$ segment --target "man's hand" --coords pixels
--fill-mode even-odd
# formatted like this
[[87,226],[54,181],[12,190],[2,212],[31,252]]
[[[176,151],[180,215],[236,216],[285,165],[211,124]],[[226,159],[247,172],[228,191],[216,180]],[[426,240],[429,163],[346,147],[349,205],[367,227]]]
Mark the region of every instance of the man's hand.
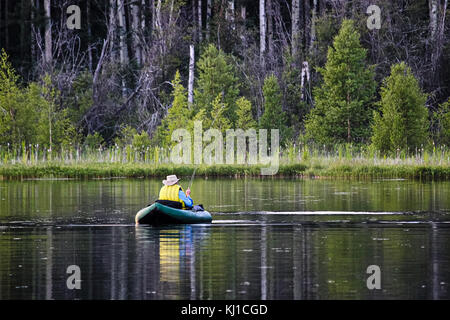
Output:
[[186,196],[189,197],[191,192],[190,188],[189,187],[186,191]]

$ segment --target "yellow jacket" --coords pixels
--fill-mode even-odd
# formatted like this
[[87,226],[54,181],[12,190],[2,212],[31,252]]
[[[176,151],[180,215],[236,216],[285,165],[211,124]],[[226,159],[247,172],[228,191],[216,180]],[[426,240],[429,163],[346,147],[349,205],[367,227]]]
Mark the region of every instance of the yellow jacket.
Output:
[[180,199],[179,194],[180,189],[184,192],[183,188],[180,185],[176,184],[170,186],[164,185],[161,189],[159,195],[159,200],[167,200],[176,202],[180,202],[182,204],[182,208],[185,209],[186,207],[184,201]]

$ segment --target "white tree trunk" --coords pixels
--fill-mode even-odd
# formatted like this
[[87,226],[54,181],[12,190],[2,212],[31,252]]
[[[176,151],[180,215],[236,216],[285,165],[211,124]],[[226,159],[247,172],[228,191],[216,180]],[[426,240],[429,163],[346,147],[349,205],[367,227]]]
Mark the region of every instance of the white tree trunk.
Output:
[[432,70],[435,77],[438,77],[438,72],[437,72],[444,45],[445,38],[444,37],[445,25],[446,13],[448,4],[448,0],[445,0],[442,6],[440,4],[438,0],[431,0],[430,5],[430,22],[431,50],[431,54]]
[[52,38],[51,23],[52,25],[51,18],[51,1],[49,0],[44,0],[44,5],[46,22],[45,27],[45,61],[49,66],[52,62]]
[[438,26],[438,0],[429,0],[429,5],[430,11],[429,13],[430,17],[430,21],[429,25],[430,31],[431,40],[435,42]]
[[235,29],[235,22],[234,24],[235,16],[235,7],[234,0],[228,0],[228,3],[226,13],[226,18],[230,23],[233,30]]
[[296,57],[298,50],[299,41],[300,19],[300,5],[299,0],[292,0],[292,10],[291,14],[292,16],[291,21],[292,19],[291,40],[292,49],[291,51],[294,58]]
[[189,70],[188,90],[188,102],[190,106],[193,102],[193,100],[194,94],[193,96],[194,88],[194,81],[195,61],[195,54],[194,45],[190,45],[190,51]]
[[260,30],[260,60],[262,65],[264,65],[264,57],[266,50],[266,19],[265,4],[265,0],[259,0],[259,10]]
[[310,79],[309,65],[307,61],[304,61],[302,66],[301,75],[301,97],[302,101],[304,99],[304,95],[305,89],[304,90],[305,84],[305,78],[308,83],[309,83]]
[[124,0],[117,0],[117,7],[119,20],[120,36],[119,35],[120,40],[119,44],[120,48],[120,62],[123,66],[124,65],[128,64],[128,52],[126,40],[126,36],[127,30],[126,26],[125,13]]
[[145,15],[146,9],[146,0],[141,0],[141,8],[140,12],[141,18],[141,29],[143,33],[145,31],[146,23],[146,13]]
[[156,16],[155,23],[156,26],[159,30],[161,27],[161,0],[158,0],[156,7],[156,8],[154,7],[156,11],[155,12],[155,18]]
[[132,16],[133,46],[135,57],[138,64],[139,65],[143,64],[142,63],[141,53],[140,40],[140,28],[141,24],[139,10],[139,6],[135,3],[133,4],[132,5]]
[[241,14],[241,18],[244,22],[246,19],[246,8],[245,6],[241,6],[241,12],[240,16]]

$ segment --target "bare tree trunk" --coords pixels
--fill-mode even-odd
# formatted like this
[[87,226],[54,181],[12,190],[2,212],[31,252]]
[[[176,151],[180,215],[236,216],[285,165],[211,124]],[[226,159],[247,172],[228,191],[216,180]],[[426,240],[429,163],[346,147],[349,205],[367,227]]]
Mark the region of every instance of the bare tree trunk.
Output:
[[210,36],[210,22],[212,15],[212,0],[207,0],[207,7],[206,24],[206,38],[209,42]]
[[140,18],[141,24],[141,28],[142,32],[144,32],[146,25],[146,0],[141,0]]
[[[92,33],[91,28],[90,16],[91,8],[91,2],[89,1],[88,0],[86,6],[86,10],[87,18],[86,16],[87,23],[88,43],[89,46],[91,44]],[[93,68],[93,64],[92,49],[89,47],[88,48],[88,56],[89,70],[92,74]]]
[[259,12],[260,32],[260,61],[262,66],[264,66],[264,59],[266,48],[266,19],[265,4],[265,0],[259,0]]
[[291,50],[293,58],[296,59],[299,43],[299,38],[300,24],[299,26],[300,20],[300,5],[299,0],[292,0],[292,10],[291,14],[292,18],[291,17],[292,22],[291,37],[292,44],[291,42],[292,49]]
[[[127,66],[129,57],[128,59],[127,37],[126,39],[127,32],[126,21],[124,0],[117,0],[117,9],[119,25],[119,40],[120,38],[119,45],[120,59],[120,63],[122,67]],[[123,76],[121,81],[122,85],[122,97],[125,98],[126,96],[126,86],[125,79]]]
[[36,57],[35,30],[35,23],[34,25],[35,19],[35,8],[34,1],[36,0],[30,0],[30,5],[31,5],[30,9],[31,21],[31,60],[32,64],[36,61]]
[[198,0],[198,33],[198,37],[200,43],[202,40],[202,0]]
[[231,22],[230,23],[233,30],[235,29],[235,23],[234,25],[235,15],[235,7],[234,0],[228,0],[228,4],[226,12],[226,19]]
[[122,65],[123,66],[127,64],[128,64],[128,52],[126,38],[127,30],[126,26],[125,13],[124,0],[117,0],[117,7],[119,20],[120,36],[120,40],[119,44],[120,48],[120,61]]
[[[155,0],[151,0],[153,1],[152,6],[152,31],[156,30],[155,29],[157,19],[156,18],[156,7],[154,1]],[[159,4],[159,1],[158,2]]]
[[[160,40],[162,28],[161,21],[161,7],[162,5],[161,0],[157,0],[157,4],[155,8],[155,6],[153,6],[154,10],[153,17],[154,15],[154,33],[156,37]],[[158,41],[161,55],[164,55],[164,45],[162,41]]]
[[52,25],[51,18],[51,0],[44,0],[44,5],[46,22],[45,27],[45,61],[47,65],[51,65],[52,61],[52,38],[51,23]]
[[448,0],[444,1],[443,5],[437,0],[430,0],[430,28],[431,44],[430,48],[431,52],[431,62],[433,75],[432,76],[434,81],[438,80],[439,71],[439,64],[445,42],[444,36],[445,26],[446,13],[448,4]]
[[272,0],[266,0],[266,9],[267,29],[267,36],[269,53],[269,57],[273,58],[273,7]]
[[246,8],[245,6],[241,6],[241,13],[240,15],[242,20],[245,21],[246,19]]
[[111,60],[114,61],[116,60],[115,43],[117,25],[116,18],[116,12],[117,14],[116,5],[116,0],[110,0],[109,22],[109,26],[110,30],[109,31],[111,34],[111,42],[109,46]]
[[[326,0],[320,0],[319,3],[319,10],[320,16],[323,16],[325,14],[326,6]],[[362,6],[365,8],[367,8],[369,4]]]
[[435,40],[438,27],[438,0],[429,0],[429,5],[430,13],[429,11],[430,19],[429,27],[430,31],[430,35],[433,42]]
[[193,96],[194,88],[194,81],[195,61],[195,54],[194,45],[190,44],[190,51],[189,70],[188,90],[188,102],[190,106],[191,104],[192,106],[194,94]]
[[301,25],[303,26],[304,36],[303,43],[305,50],[305,54],[307,53],[310,42],[310,38],[311,22],[310,14],[311,10],[310,2],[309,0],[307,1],[302,1],[303,9],[303,22]]
[[304,61],[302,65],[301,76],[301,99],[304,100],[305,86],[305,78],[309,85],[310,80],[310,76],[309,65],[307,61]]
[[312,13],[311,22],[310,42],[310,52],[311,56],[313,54],[313,50],[316,39],[316,28],[315,28],[317,12],[317,4],[318,0],[314,0],[313,3]]
[[133,47],[134,51],[136,60],[139,66],[140,65],[142,64],[141,54],[140,41],[139,39],[140,35],[140,26],[141,24],[139,11],[139,7],[137,3],[133,3],[135,4],[132,4],[132,15]]
[[[141,41],[143,41],[143,44],[141,46],[141,62],[143,65],[146,64],[147,60],[145,56],[145,52],[144,47],[147,38],[151,31],[149,32],[146,30],[148,15],[146,0],[141,0],[141,8],[140,12],[141,16],[141,22],[140,31],[143,38]],[[151,23],[150,22],[149,27],[151,27]],[[150,0],[151,5],[152,1]]]

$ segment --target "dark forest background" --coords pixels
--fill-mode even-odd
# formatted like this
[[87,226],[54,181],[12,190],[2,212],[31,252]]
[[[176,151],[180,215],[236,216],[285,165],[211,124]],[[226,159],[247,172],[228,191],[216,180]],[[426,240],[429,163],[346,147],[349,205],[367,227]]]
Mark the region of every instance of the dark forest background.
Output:
[[[284,128],[282,133],[285,144],[308,140],[318,143],[366,143],[377,141],[372,132],[357,131],[358,126],[370,127],[373,123],[372,114],[374,110],[386,120],[390,102],[395,106],[395,97],[387,93],[383,96],[383,90],[396,90],[395,83],[405,82],[419,94],[411,105],[418,104],[424,96],[427,137],[417,143],[448,143],[448,98],[450,94],[450,56],[448,10],[447,0],[259,0],[109,0],[2,0],[0,6],[0,48],[4,48],[0,114],[0,144],[38,143],[56,146],[67,143],[111,144],[125,142],[136,135],[145,135],[151,145],[168,145],[167,132],[191,119],[210,120],[210,126],[217,126],[221,129],[241,127],[250,122],[261,127],[270,127],[271,121]],[[326,115],[319,113],[335,107],[322,101],[335,99],[325,91],[334,92],[333,86],[343,84],[332,74],[353,51],[364,63],[348,61],[350,68],[371,70],[375,86],[362,100],[361,110],[370,109],[370,119],[363,121],[346,116],[343,134],[327,130],[333,123],[325,121]],[[381,28],[372,30],[367,27],[367,8],[374,4],[381,8]],[[66,28],[69,5],[79,5],[81,21],[79,30]],[[378,132],[378,149],[391,149],[382,140],[387,138]],[[408,72],[416,79],[418,87],[402,78]],[[400,87],[398,95],[401,100],[409,100]],[[329,48],[335,48],[336,56],[330,58]],[[406,123],[401,134],[406,136],[409,129]],[[189,71],[194,75],[193,84],[189,82]],[[352,21],[346,30],[343,21]],[[402,69],[391,69],[403,62]],[[328,136],[314,133],[328,132]],[[391,86],[386,79],[391,76]],[[409,121],[406,115],[402,121]]]

